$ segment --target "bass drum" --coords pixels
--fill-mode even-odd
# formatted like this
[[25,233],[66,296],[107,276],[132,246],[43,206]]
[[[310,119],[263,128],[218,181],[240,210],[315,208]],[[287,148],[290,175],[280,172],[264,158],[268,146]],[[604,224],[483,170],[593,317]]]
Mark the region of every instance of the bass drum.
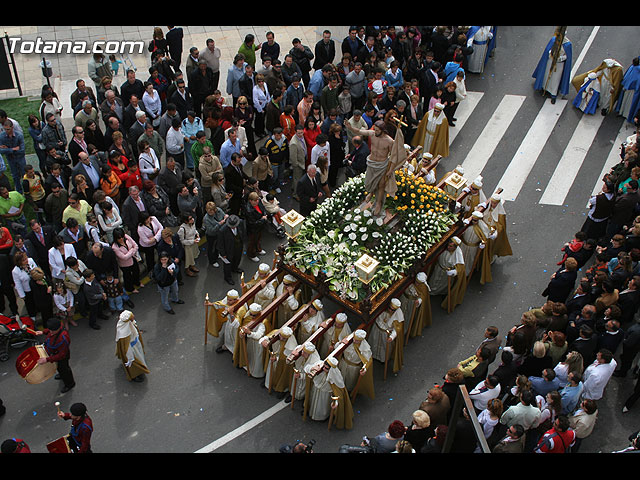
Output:
[[45,358],[48,356],[43,345],[35,345],[25,350],[16,360],[16,368],[21,377],[25,379],[28,384],[37,384],[42,383],[55,375],[57,368],[57,363],[54,362],[50,363],[38,364],[37,361],[40,358]]

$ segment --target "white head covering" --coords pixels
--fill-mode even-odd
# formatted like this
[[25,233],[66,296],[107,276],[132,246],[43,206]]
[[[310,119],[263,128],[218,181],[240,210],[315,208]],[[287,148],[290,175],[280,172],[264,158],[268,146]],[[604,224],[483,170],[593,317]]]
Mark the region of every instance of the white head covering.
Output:
[[358,339],[363,340],[365,339],[367,335],[366,331],[362,329],[359,329],[354,332],[354,337]]
[[396,309],[400,307],[401,305],[401,304],[400,300],[396,298],[392,298],[390,304],[390,306],[392,309]]
[[313,309],[314,308],[319,311],[320,311],[323,309],[323,305],[321,301],[318,299],[317,299],[312,302]]
[[481,176],[479,176],[473,181],[472,186],[473,186],[479,189],[481,189],[483,185],[482,180],[483,182],[483,177]]
[[455,236],[454,235],[451,239],[456,245],[460,245],[461,243],[461,239],[459,237]]
[[132,312],[128,310],[124,310],[120,315],[116,328],[116,337],[115,341],[118,342],[119,339],[125,338],[131,335],[133,340],[138,335],[137,331],[135,327],[135,322],[134,317]]
[[296,278],[291,275],[288,274],[284,276],[283,281],[284,284],[289,285],[293,284],[296,282]]
[[261,273],[268,273],[271,269],[269,265],[265,263],[261,263],[258,268],[258,271]]
[[455,172],[462,176],[463,174],[464,176],[464,169],[461,165],[457,165],[453,172]]
[[434,157],[433,156],[431,153],[427,152],[425,153],[423,153],[422,158],[426,160],[430,160]]
[[293,330],[289,327],[287,326],[283,326],[280,330],[280,335],[285,337],[289,337],[293,334]]
[[492,194],[491,199],[496,201],[500,201],[502,200],[502,196],[501,194],[496,192],[497,193]]
[[439,110],[443,110],[444,106],[444,105],[438,102],[434,106],[434,108]]
[[316,348],[314,344],[310,342],[305,342],[303,346],[303,350],[308,353],[312,353],[316,351]]
[[249,308],[251,314],[252,313],[258,313],[262,311],[262,307],[260,304],[256,303],[252,303]]
[[475,210],[472,214],[473,217],[480,219],[482,219],[484,216],[483,212],[481,212],[477,210]]
[[596,73],[595,72],[591,72],[588,74],[588,78],[592,80],[596,79],[597,77]]
[[344,378],[341,372],[338,368],[338,360],[332,356],[327,356],[326,361],[331,367],[327,374],[327,381],[331,384],[335,385],[338,388],[345,388]]
[[235,299],[239,298],[239,293],[234,289],[228,291],[226,296],[229,298],[231,298]]
[[418,282],[425,283],[427,282],[427,276],[425,272],[420,272],[416,275],[416,279]]
[[346,322],[348,318],[346,314],[341,312],[336,315],[336,322],[338,323],[342,323]]

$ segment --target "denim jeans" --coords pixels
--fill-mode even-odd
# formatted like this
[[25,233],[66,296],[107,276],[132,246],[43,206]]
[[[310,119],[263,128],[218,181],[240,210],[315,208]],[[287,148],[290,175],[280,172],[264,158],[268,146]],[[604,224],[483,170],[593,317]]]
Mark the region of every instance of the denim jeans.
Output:
[[186,140],[184,146],[185,150],[184,152],[185,154],[185,158],[186,168],[191,169],[189,170],[194,170],[195,164],[194,165],[194,160],[191,153],[191,148],[195,141],[190,141],[186,142]]
[[124,296],[120,295],[116,297],[108,297],[108,303],[110,310],[115,311],[120,311],[124,310],[123,305],[123,297]]
[[282,185],[284,174],[285,166],[284,164],[280,164],[278,165],[272,164],[273,176],[273,186],[274,188],[279,187]]
[[164,310],[168,311],[172,310],[169,301],[175,302],[179,300],[178,293],[178,284],[176,279],[170,286],[162,287],[158,286],[158,290],[161,296],[161,303]]

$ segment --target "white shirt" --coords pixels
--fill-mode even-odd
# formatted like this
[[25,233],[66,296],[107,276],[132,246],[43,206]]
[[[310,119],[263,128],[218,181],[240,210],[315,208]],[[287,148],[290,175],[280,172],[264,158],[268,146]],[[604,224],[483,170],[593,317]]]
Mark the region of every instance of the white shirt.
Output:
[[15,266],[12,271],[12,276],[14,281],[15,287],[17,293],[20,298],[24,298],[26,293],[31,292],[30,282],[29,284],[30,278],[29,271],[37,267],[37,266],[33,259],[28,258],[28,266],[26,271],[18,266]]
[[312,148],[311,152],[311,156],[310,163],[316,165],[319,157],[324,156],[327,158],[328,162],[327,166],[330,166],[330,155],[329,144],[327,141],[324,146],[317,144]]
[[[62,255],[58,249],[53,247],[48,250],[48,259],[51,269],[51,274],[53,278],[64,280],[66,267]],[[65,259],[69,257],[77,257],[74,247],[70,244],[64,243],[64,251]]]
[[611,359],[610,363],[597,364],[597,360],[593,363],[585,370],[583,378],[583,398],[595,400],[599,400],[603,396],[604,390],[610,378],[617,366],[615,359]]
[[171,128],[167,131],[166,140],[166,144],[167,152],[173,154],[181,154],[184,150],[184,135],[180,129]]
[[485,382],[480,382],[469,394],[473,404],[476,409],[481,411],[486,409],[489,400],[496,398],[500,395],[501,388],[499,383],[495,388],[489,388],[485,386]]

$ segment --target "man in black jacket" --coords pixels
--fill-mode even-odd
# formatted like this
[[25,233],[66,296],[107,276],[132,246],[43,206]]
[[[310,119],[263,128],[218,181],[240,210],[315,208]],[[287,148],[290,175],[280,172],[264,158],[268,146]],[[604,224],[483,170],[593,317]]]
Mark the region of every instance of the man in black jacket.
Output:
[[315,44],[315,57],[313,65],[313,69],[318,70],[328,63],[333,64],[334,62],[336,50],[335,49],[335,43],[333,39],[331,39],[331,32],[328,30],[324,30],[322,34],[323,38]]
[[31,219],[29,223],[30,231],[26,234],[25,238],[31,242],[36,252],[37,257],[32,259],[42,268],[46,275],[50,276],[50,271],[48,259],[48,250],[53,247],[53,239],[55,235],[55,232],[52,227],[47,225],[43,226],[35,219]]
[[189,90],[186,86],[184,81],[185,80],[181,79],[176,81],[176,90],[169,99],[169,102],[175,105],[177,111],[182,119],[187,118],[187,112],[193,109],[193,100]]
[[170,305],[170,301],[177,304],[184,304],[185,302],[179,298],[179,290],[177,278],[180,267],[171,261],[171,255],[165,251],[159,253],[159,262],[155,264],[153,274],[156,282],[161,294],[161,305],[166,312],[173,315],[175,312]]
[[242,207],[242,199],[245,183],[248,178],[242,168],[242,156],[235,151],[231,156],[231,162],[224,170],[226,192],[233,194],[229,202],[229,214],[239,215]]
[[211,95],[215,89],[214,86],[214,73],[211,68],[207,66],[207,61],[201,58],[198,62],[198,69],[192,72],[188,79],[189,86],[196,116],[201,116],[203,104],[207,96]]
[[142,111],[146,113],[146,109],[144,103],[140,101],[139,97],[135,95],[131,95],[129,99],[129,105],[125,108],[123,116],[123,126],[124,130],[129,131],[130,127],[136,122],[136,115],[138,111]]
[[168,31],[165,36],[167,43],[168,52],[172,60],[176,63],[176,67],[179,68],[181,63],[181,59],[183,50],[183,41],[184,33],[182,27],[168,26]]
[[292,42],[293,47],[288,53],[292,55],[294,62],[298,64],[302,73],[302,78],[304,85],[308,87],[310,78],[309,73],[311,70],[311,60],[313,60],[314,56],[308,46],[303,45],[299,38],[294,38]]
[[218,249],[223,265],[224,277],[225,281],[231,285],[235,284],[231,274],[232,272],[241,273],[242,271],[239,266],[242,257],[244,242],[246,235],[245,223],[236,215],[231,214],[228,218],[225,224],[221,229],[218,239]]
[[131,69],[126,71],[127,79],[120,88],[120,95],[125,107],[129,105],[131,95],[136,95],[138,99],[141,99],[145,91],[142,81],[136,78],[135,70]]
[[352,138],[352,142],[355,148],[353,152],[345,157],[347,159],[356,176],[366,171],[366,162],[370,152],[369,148],[366,142],[364,142],[360,136],[355,136]]
[[307,168],[306,175],[303,175],[296,186],[296,190],[300,203],[300,214],[307,217],[317,206],[319,197],[323,196],[319,172],[317,172],[317,168],[314,164],[310,164]]

